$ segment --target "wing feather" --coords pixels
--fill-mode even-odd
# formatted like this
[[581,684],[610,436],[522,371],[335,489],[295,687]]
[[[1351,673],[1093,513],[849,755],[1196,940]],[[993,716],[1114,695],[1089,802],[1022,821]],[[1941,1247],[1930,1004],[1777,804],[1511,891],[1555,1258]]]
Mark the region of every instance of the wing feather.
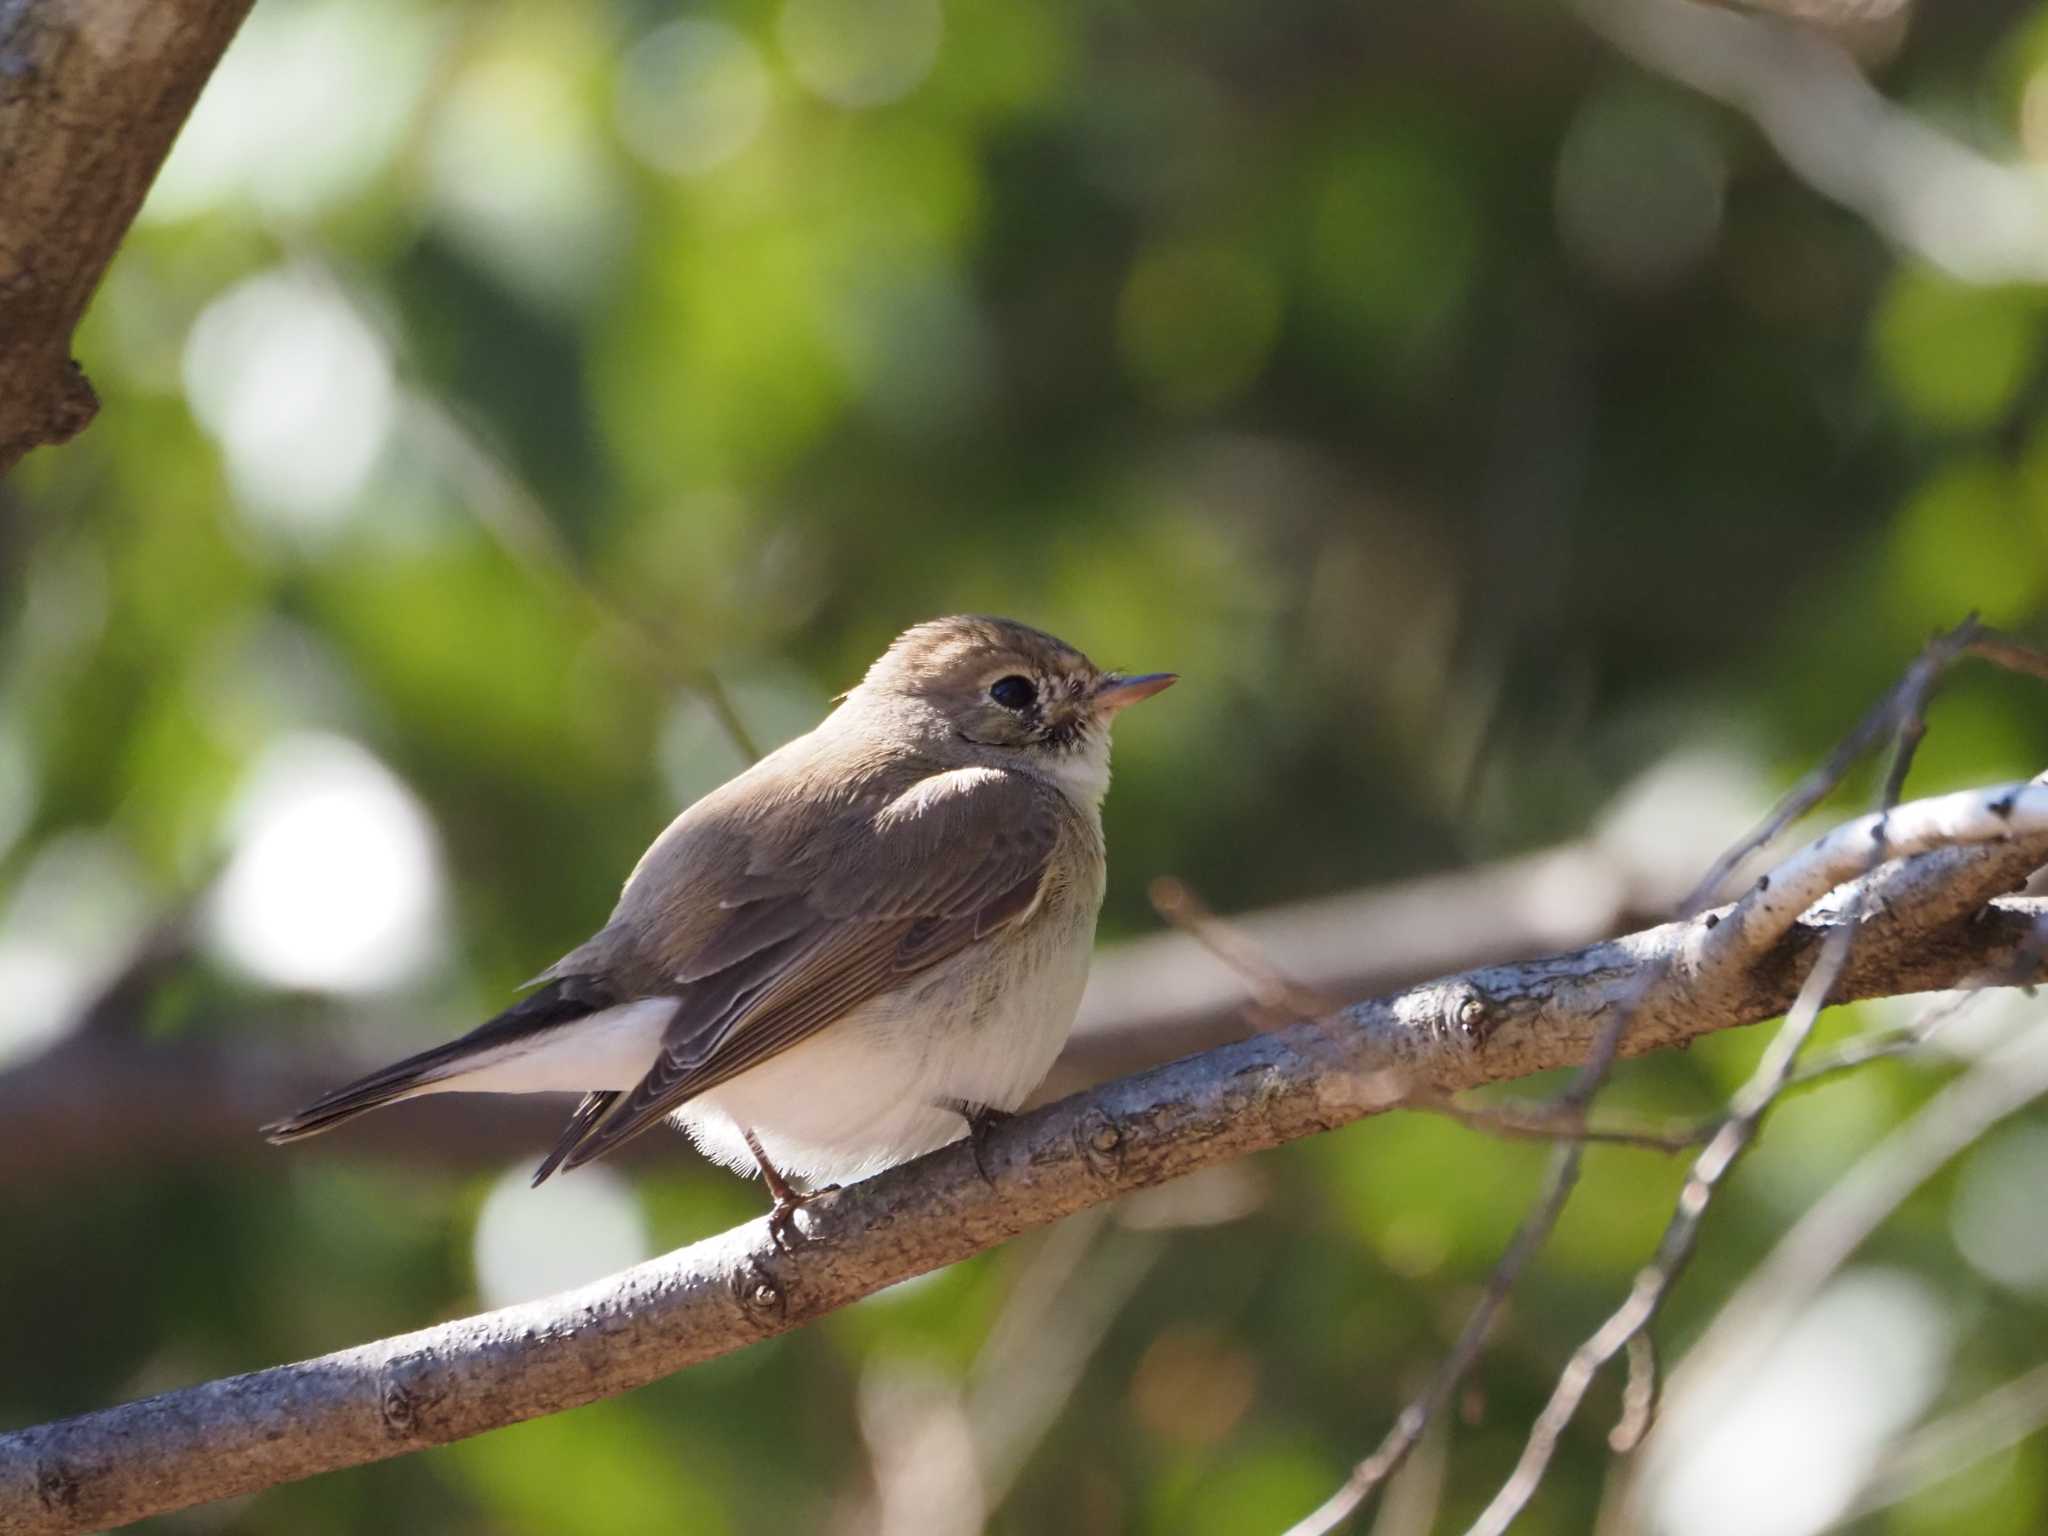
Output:
[[561,1160],[568,1169],[603,1155],[702,1093],[793,1045],[903,981],[1026,917],[1036,908],[1056,848],[1073,813],[1056,791],[1021,775],[971,768],[930,776],[892,799],[855,802],[841,821],[812,840],[796,880],[772,878],[728,910],[674,970],[680,1002],[660,1057],[642,1082],[607,1108]]

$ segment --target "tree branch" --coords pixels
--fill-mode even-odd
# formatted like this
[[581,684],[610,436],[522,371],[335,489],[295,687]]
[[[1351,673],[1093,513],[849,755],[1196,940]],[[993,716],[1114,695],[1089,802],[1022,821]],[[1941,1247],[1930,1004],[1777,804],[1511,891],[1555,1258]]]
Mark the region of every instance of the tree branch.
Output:
[[[227,1030],[221,1038],[162,1040],[119,1026],[132,989],[112,982],[90,1010],[106,1028],[83,1024],[41,1054],[0,1071],[0,1184],[91,1179],[109,1169],[167,1157],[181,1163],[274,1156],[251,1128],[381,1064],[311,1041],[295,1049],[278,1045],[276,1028]],[[1344,1000],[1386,992],[1428,977],[1593,943],[1670,909],[1685,881],[1667,853],[1613,832],[1492,863],[1232,917],[1230,927],[1316,994]],[[1096,956],[1074,1030],[1036,1104],[1250,1035],[1246,981],[1185,933],[1169,931],[1109,946]],[[416,1167],[487,1168],[540,1153],[556,1137],[566,1108],[556,1096],[453,1096],[410,1103],[307,1144],[307,1155],[391,1159]],[[627,1160],[669,1155],[658,1137],[622,1148]],[[129,965],[147,967],[141,950]]]
[[[1594,31],[1638,63],[1747,115],[1771,142],[1788,168],[1815,192],[1862,218],[1890,241],[1967,283],[2040,282],[2048,272],[2048,200],[2030,166],[1993,159],[1887,99],[1873,87],[1838,40],[1770,14],[1744,15],[1677,0],[1571,0],[1571,6]],[[1784,14],[1833,9],[1839,0],[1771,0],[1742,8]],[[1840,0],[1840,22],[1852,23],[1860,0]]]
[[[2032,938],[2048,904],[2008,900],[1930,930],[1915,919],[1919,903],[1937,904],[1939,881],[1914,878],[1914,865],[1951,881],[1959,872],[1938,853],[1884,871],[1890,900],[1821,911],[1793,923],[1748,965],[1686,971],[1713,916],[1674,923],[1546,960],[1468,971],[1121,1080],[1007,1122],[988,1137],[982,1162],[963,1143],[814,1202],[799,1215],[801,1241],[784,1252],[760,1220],[575,1291],[289,1366],[233,1377],[0,1437],[0,1534],[86,1531],[422,1448],[626,1391],[798,1326],[870,1294],[1112,1198],[1396,1107],[1415,1086],[1446,1093],[1582,1062],[1623,999],[1638,1000],[1620,1051],[1630,1057],[1782,1013],[1828,936],[1853,921],[1856,941],[1833,995],[1845,999],[1954,987],[1987,977],[2033,981],[2040,969]],[[1937,817],[1958,832],[2012,836],[2016,818]],[[2004,785],[1979,796],[2031,808],[2039,793]],[[1925,803],[1901,808],[1897,825],[1912,824]],[[2048,856],[2037,836],[2028,857]]]
[[[1894,750],[1881,793],[1881,813],[1819,839],[1761,878],[1737,905],[1702,922],[1695,949],[1677,963],[1679,974],[1735,974],[1839,884],[1839,922],[1755,1075],[1700,1139],[1706,1141],[1654,1258],[1639,1274],[1627,1302],[1571,1358],[1512,1475],[1473,1527],[1473,1536],[1502,1531],[1518,1516],[1545,1473],[1559,1437],[1596,1373],[1625,1345],[1630,1353],[1623,1419],[1609,1440],[1621,1452],[1646,1434],[1657,1397],[1655,1350],[1646,1331],[1690,1258],[1709,1200],[1783,1090],[1803,1077],[1795,1063],[1838,975],[1865,910],[1884,910],[1896,888],[1926,930],[1960,919],[2028,874],[2040,860],[2040,836],[2015,836],[2010,822],[2024,797],[2017,791],[1921,803],[1902,816],[1903,844],[1892,844],[1892,819],[1925,728],[1924,708],[1945,671],[1965,654],[1980,654],[2011,669],[2048,677],[2048,656],[1984,628],[1974,614],[1932,639],[1902,678],[1825,761],[1790,791],[1760,825],[1721,856],[1683,909],[1691,913],[1733,870],[1832,792],[1858,759],[1888,737]],[[1583,1148],[1569,1143],[1558,1148],[1544,1188],[1426,1391],[1411,1401],[1380,1443],[1325,1502],[1291,1529],[1287,1536],[1319,1536],[1344,1524],[1417,1445],[1419,1436],[1476,1360],[1494,1314],[1560,1217],[1578,1179]],[[1556,1104],[1581,1116],[1604,1080],[1648,986],[1637,986],[1612,1006],[1586,1061]],[[1882,1050],[1873,1043],[1862,1060],[1905,1048],[1901,1035],[1887,1031]],[[2038,934],[2016,968],[2031,973],[2041,948]],[[1940,1025],[1931,1015],[1911,1034],[1922,1041]],[[1990,818],[1971,830],[1951,827],[1951,818]],[[2030,817],[2048,810],[2038,793],[2027,797]],[[1848,1070],[1852,1057],[1838,1053],[1827,1070]],[[1914,857],[1886,866],[1893,853],[1917,851]]]
[[157,0],[142,6],[123,0],[0,0],[0,477],[34,446],[64,442],[87,424],[97,409],[96,396],[70,353],[72,334],[202,87],[246,14],[252,0]]

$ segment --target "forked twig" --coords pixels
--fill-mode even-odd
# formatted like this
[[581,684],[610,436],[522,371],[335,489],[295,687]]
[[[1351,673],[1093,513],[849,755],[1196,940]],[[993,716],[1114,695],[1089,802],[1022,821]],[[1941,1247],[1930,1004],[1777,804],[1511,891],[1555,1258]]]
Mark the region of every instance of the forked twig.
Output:
[[[1910,708],[1913,699],[1925,700],[1942,673],[1989,635],[1974,612],[1951,630],[1931,640],[1899,680],[1836,745],[1824,760],[1789,789],[1754,828],[1728,848],[1713,864],[1681,905],[1682,913],[1698,912],[1709,906],[1731,873],[1748,858],[1777,839],[1789,826],[1819,805],[1872,749],[1898,736],[1904,720],[1917,718],[1922,710]],[[1896,792],[1887,803],[1897,804]]]
[[1758,1069],[1740,1092],[1715,1137],[1696,1162],[1652,1261],[1639,1273],[1627,1301],[1573,1354],[1525,1442],[1523,1454],[1506,1483],[1469,1529],[1468,1536],[1501,1536],[1540,1486],[1562,1436],[1600,1370],[1652,1322],[1692,1256],[1706,1211],[1724,1176],[1752,1142],[1759,1123],[1782,1088],[1848,956],[1853,928],[1846,924],[1834,933]]
[[[1610,1437],[1617,1451],[1634,1448],[1655,1418],[1657,1362],[1647,1329],[1690,1259],[1706,1209],[1726,1172],[1753,1140],[1763,1117],[1795,1077],[1798,1057],[1847,959],[1865,895],[1852,885],[1848,915],[1822,952],[1764,1060],[1724,1115],[1693,1132],[1667,1138],[1687,1145],[1706,1140],[1659,1247],[1621,1309],[1575,1353],[1532,1432],[1517,1470],[1473,1527],[1473,1536],[1502,1532],[1538,1487],[1558,1441],[1600,1368],[1626,1347],[1631,1369],[1621,1420]],[[1773,899],[1767,875],[1721,924],[1710,917],[1698,958],[1706,971],[1751,964],[1783,936],[1811,903],[1848,879],[1868,875],[1892,855],[1891,818],[1925,729],[1926,704],[1948,669],[1966,653],[2048,677],[2048,658],[1988,630],[1974,616],[1930,642],[1900,680],[1819,766],[1788,793],[1758,827],[1717,860],[1686,906],[1695,911],[1742,861],[1827,797],[1862,756],[1888,739],[1894,744],[1876,814],[1834,845],[1816,844],[1787,862],[1791,877]],[[1290,1529],[1287,1536],[1320,1536],[1344,1523],[1397,1467],[1476,1359],[1496,1310],[1560,1216],[1579,1177],[1584,1135],[1557,1147],[1544,1187],[1459,1338],[1423,1393],[1406,1405],[1385,1438],[1322,1506]],[[1653,983],[1646,981],[1625,1005],[1612,1009],[1583,1067],[1553,1105],[1550,1115],[1568,1126],[1584,1127],[1586,1110],[1607,1079],[1631,1020]],[[1937,844],[1948,823],[1939,813],[1917,824],[1909,852]],[[2003,817],[2022,803],[2019,791],[1989,809]],[[2030,826],[2045,806],[2026,802]],[[1828,1070],[1846,1070],[1846,1057]]]
[[[1601,1328],[1575,1351],[1529,1435],[1515,1470],[1468,1531],[1468,1536],[1502,1536],[1539,1487],[1562,1436],[1599,1371],[1650,1327],[1695,1252],[1705,1213],[1728,1171],[1753,1142],[1765,1115],[1793,1080],[1799,1056],[1849,956],[1866,889],[1852,884],[1846,919],[1831,937],[1768,1050],[1696,1161],[1652,1261],[1639,1274],[1629,1296]],[[1863,860],[1866,876],[1890,857],[1890,822],[1925,730],[1926,705],[1947,667],[1986,635],[1973,616],[1925,649],[1883,706],[1896,740]],[[1774,939],[1841,874],[1842,856],[1830,847],[1839,839],[1832,833],[1786,861],[1791,891],[1766,900],[1773,877],[1766,877],[1708,937],[1724,942],[1723,965]],[[1653,1420],[1654,1386],[1644,1380],[1655,1358],[1631,1354],[1631,1391],[1613,1438],[1619,1448],[1639,1443]],[[2019,790],[2012,799],[1993,803],[1992,812],[2019,805]],[[1760,917],[1746,926],[1740,919],[1753,907]]]

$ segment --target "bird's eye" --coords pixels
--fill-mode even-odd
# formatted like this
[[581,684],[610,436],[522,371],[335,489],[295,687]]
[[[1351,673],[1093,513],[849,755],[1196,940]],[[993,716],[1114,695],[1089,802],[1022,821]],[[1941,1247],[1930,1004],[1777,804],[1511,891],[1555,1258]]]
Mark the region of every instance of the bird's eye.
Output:
[[1018,712],[1028,709],[1036,701],[1037,691],[1030,679],[1020,675],[1010,675],[997,680],[989,689],[989,697],[1000,706]]

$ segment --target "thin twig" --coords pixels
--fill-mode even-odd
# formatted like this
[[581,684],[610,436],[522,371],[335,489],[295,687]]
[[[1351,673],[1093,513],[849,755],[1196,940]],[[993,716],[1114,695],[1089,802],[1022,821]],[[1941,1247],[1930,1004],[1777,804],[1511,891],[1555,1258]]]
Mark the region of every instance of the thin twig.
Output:
[[[1577,1354],[1528,1444],[1523,1462],[1482,1520],[1511,1520],[1539,1484],[1558,1436],[1597,1370],[1653,1318],[1664,1293],[1688,1260],[1699,1220],[1721,1176],[1743,1150],[1790,1072],[1847,957],[1847,945],[1861,914],[1861,892],[1853,895],[1848,918],[1811,973],[1824,984],[1803,1012],[1795,1007],[1748,1092],[1740,1096],[1700,1156],[1656,1262],[1639,1277],[1638,1292],[1651,1292],[1634,1322],[1612,1324]],[[1558,1220],[1578,1179],[1585,1141],[1583,1137],[1558,1147],[1542,1192],[1498,1270],[1470,1324],[1428,1390],[1405,1407],[1389,1434],[1326,1503],[1289,1531],[1288,1536],[1311,1536],[1334,1529],[1350,1517],[1412,1449],[1431,1416],[1475,1360],[1491,1315]],[[1844,777],[1852,761],[1884,737],[1878,727],[1889,728],[1897,741],[1878,816],[1863,849],[1863,874],[1885,862],[1889,822],[1924,730],[1925,703],[1959,648],[1977,637],[1975,615],[1925,648],[1902,680],[1830,758],[1825,779],[1811,774],[1738,853],[1716,862],[1729,868],[1811,806]],[[1644,976],[1626,999],[1608,1013],[1585,1064],[1554,1103],[1567,1124],[1583,1124],[1586,1110],[1608,1077],[1636,1011],[1661,978]],[[1720,969],[1767,947],[1783,929],[1767,907],[1760,919],[1708,928]],[[1788,928],[1808,903],[1801,902],[1781,918]],[[1685,1198],[1696,1197],[1699,1209],[1689,1212]],[[1701,884],[1709,891],[1719,884],[1717,876]]]
[[[1476,1362],[1496,1314],[1555,1228],[1576,1187],[1582,1169],[1585,1139],[1564,1140],[1555,1149],[1542,1187],[1451,1350],[1425,1390],[1406,1405],[1383,1440],[1321,1507],[1287,1530],[1286,1536],[1320,1536],[1341,1526],[1408,1457],[1440,1409]],[[1653,979],[1645,975],[1622,1002],[1607,1012],[1587,1059],[1569,1085],[1553,1100],[1558,1115],[1582,1121],[1588,1104],[1611,1071],[1634,1011],[1651,989]]]
[[1944,1029],[1986,994],[1979,988],[1943,1000],[1927,1008],[1906,1025],[1859,1034],[1802,1062],[1785,1088],[1789,1095],[1874,1061],[1913,1054],[1930,1044]]
[[[1763,1119],[1791,1079],[1797,1060],[1849,957],[1862,911],[1864,890],[1854,886],[1843,925],[1830,938],[1758,1067],[1732,1100],[1727,1115],[1694,1165],[1651,1263],[1640,1272],[1628,1298],[1604,1325],[1575,1351],[1529,1435],[1515,1470],[1472,1526],[1467,1536],[1502,1536],[1541,1485],[1562,1435],[1602,1367],[1650,1326],[1691,1260],[1707,1210],[1722,1180],[1754,1140]],[[1949,662],[1948,648],[1975,636],[1974,615],[1942,641],[1929,645],[1890,698],[1897,735],[1866,857],[1865,874],[1886,862],[1889,825],[1925,730],[1925,707]],[[1645,1393],[1642,1424],[1629,1423],[1631,1445],[1646,1431],[1654,1395]]]
[[2023,978],[2035,974],[2048,950],[2048,927],[2039,928],[2019,946],[2010,963],[1991,976],[1976,980],[1968,987],[1925,1008],[1911,1021],[1894,1029],[1873,1031],[1850,1038],[1831,1050],[1808,1057],[1793,1074],[1785,1089],[1787,1095],[1874,1061],[1913,1054],[1931,1044],[1950,1024],[1985,998],[1995,988],[2024,985]]
[[1633,1334],[1628,1342],[1628,1373],[1623,1395],[1621,1416],[1609,1435],[1609,1447],[1617,1454],[1628,1454],[1636,1449],[1654,1422],[1659,1382],[1659,1369],[1654,1335],[1646,1329]]
[[1156,912],[1170,924],[1194,939],[1245,982],[1255,1007],[1253,1022],[1264,1029],[1292,1022],[1328,1019],[1338,1004],[1295,982],[1275,966],[1258,943],[1229,921],[1218,917],[1186,882],[1172,876],[1158,876],[1148,884],[1148,897]]
[[681,663],[677,648],[642,615],[629,616],[612,595],[605,593],[560,535],[558,525],[526,482],[486,442],[481,432],[452,405],[417,387],[407,393],[413,421],[429,446],[468,489],[470,504],[483,525],[514,559],[576,600],[616,653],[656,678],[700,697],[737,749],[751,762],[762,754],[724,686],[710,670]]
[[[482,527],[516,563],[580,605],[614,653],[659,681],[692,693],[702,701],[739,752],[751,763],[763,755],[722,682],[707,668],[686,665],[666,629],[643,612],[628,612],[616,596],[605,591],[561,534],[560,524],[528,483],[488,441],[485,434],[456,405],[425,385],[410,382],[405,389],[408,418],[426,447],[467,493],[467,505]],[[301,248],[295,254],[405,368],[406,352],[400,340],[329,255]]]
[[1444,1415],[1437,1416],[1401,1469],[1389,1479],[1370,1536],[1428,1536],[1435,1526],[1442,1503],[1449,1460],[1449,1426]]
[[1341,1527],[1405,1461],[1480,1353],[1495,1318],[1519,1278],[1554,1229],[1578,1180],[1583,1144],[1572,1142],[1557,1145],[1539,1202],[1526,1214],[1505,1254],[1493,1270],[1478,1303],[1474,1307],[1446,1358],[1433,1374],[1427,1387],[1405,1406],[1380,1444],[1360,1463],[1324,1504],[1287,1529],[1285,1536],[1322,1536]]
[[1872,1477],[1840,1522],[1851,1523],[1956,1476],[2039,1432],[2048,1422],[2048,1364],[2042,1364],[1990,1390],[1961,1407],[1903,1437],[1875,1461]]
[[1400,1096],[1400,1107],[1442,1115],[1466,1127],[1508,1139],[1583,1142],[1672,1154],[1696,1148],[1711,1132],[1694,1125],[1665,1130],[1648,1124],[1621,1123],[1611,1119],[1592,1123],[1585,1114],[1555,1100],[1523,1099],[1472,1105],[1412,1085]]
[[[1778,838],[1786,828],[1815,808],[1837,788],[1852,768],[1876,746],[1897,736],[1901,720],[1919,712],[1907,707],[1914,698],[1924,699],[1942,672],[1986,635],[1974,612],[1951,630],[1931,640],[1895,685],[1878,701],[1820,763],[1785,793],[1760,823],[1725,851],[1712,865],[1681,906],[1682,913],[1698,912],[1710,904],[1730,874],[1746,859]],[[1896,792],[1886,803],[1897,804]]]
[[1968,648],[1971,654],[1994,663],[2008,670],[2048,681],[2048,653],[2002,632],[1982,626]]
[[[1377,1074],[1373,1090],[1388,1106],[1439,1114],[1467,1127],[1511,1139],[1602,1143],[1670,1153],[1689,1149],[1705,1138],[1697,1128],[1674,1131],[1644,1125],[1590,1124],[1582,1108],[1561,1100],[1512,1099],[1479,1104],[1460,1101],[1392,1071]],[[1271,961],[1260,945],[1234,924],[1217,916],[1188,884],[1174,876],[1158,876],[1147,889],[1156,912],[1194,939],[1243,980],[1251,997],[1250,1021],[1263,1030],[1304,1022],[1329,1032],[1337,1004],[1296,983]]]
[[1692,1256],[1703,1219],[1718,1185],[1751,1142],[1759,1122],[1780,1091],[1848,955],[1853,929],[1845,925],[1830,939],[1787,1018],[1749,1082],[1742,1088],[1718,1133],[1696,1161],[1653,1259],[1639,1274],[1627,1300],[1572,1356],[1530,1433],[1514,1472],[1468,1531],[1468,1536],[1502,1536],[1539,1487],[1562,1436],[1599,1371],[1653,1320]]
[[[760,1220],[563,1296],[42,1426],[0,1434],[0,1532],[9,1536],[94,1530],[328,1470],[398,1455],[608,1396],[793,1328],[896,1282],[1120,1195],[1381,1112],[1387,1105],[1355,1096],[1358,1084],[1389,1065],[1450,1092],[1583,1062],[1602,1023],[1647,975],[1666,975],[1699,924],[1681,922],[1529,964],[1481,968],[1345,1009],[1338,1034],[1349,1054],[1331,1059],[1323,1032],[1302,1026],[1228,1045],[1021,1116],[990,1134],[981,1161],[960,1144],[813,1202],[800,1217],[797,1251],[784,1252]],[[1919,928],[1916,909],[1944,905],[1945,885],[1898,881],[1890,904],[1867,914],[1840,990],[1845,998],[1928,990],[1997,971],[2033,933],[2048,903],[1997,900],[1984,918]],[[1782,1013],[1794,977],[1844,923],[1824,912],[1795,925],[1767,965],[1683,997],[1652,992],[1620,1050],[1632,1056]],[[1989,837],[1981,821],[1964,820],[1958,837]],[[1928,872],[1952,880],[1968,874],[1945,862]]]
[[1667,1400],[1674,1434],[1680,1421],[1692,1426],[1710,1385],[1737,1379],[1774,1344],[1793,1318],[1908,1197],[1995,1126],[2048,1095],[2048,1037],[2037,1030],[2024,1032],[1973,1064],[1870,1150],[1809,1209],[1723,1306],[1674,1374]]

